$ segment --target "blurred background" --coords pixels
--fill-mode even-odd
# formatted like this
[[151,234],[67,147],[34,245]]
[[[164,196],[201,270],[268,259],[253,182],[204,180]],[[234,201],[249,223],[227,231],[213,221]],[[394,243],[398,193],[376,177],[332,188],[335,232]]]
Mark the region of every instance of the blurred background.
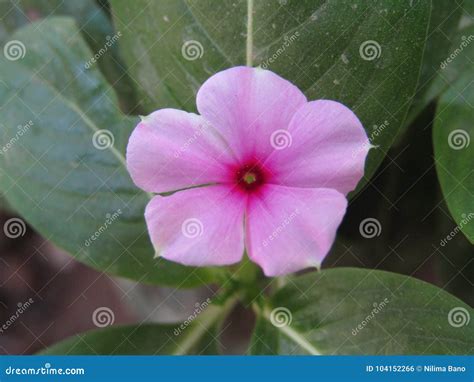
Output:
[[[441,287],[469,304],[474,306],[474,249],[462,233],[458,233],[445,246],[441,242],[456,226],[443,200],[436,173],[432,145],[432,126],[435,109],[432,104],[410,125],[389,152],[370,183],[351,200],[349,209],[339,233],[339,237],[322,267],[359,267],[384,270],[409,275]],[[66,337],[98,327],[95,312],[105,306],[113,312],[107,324],[119,325],[141,321],[174,322],[182,321],[192,312],[197,301],[202,301],[216,292],[213,286],[187,291],[149,286],[100,273],[82,264],[55,247],[26,224],[19,236],[12,238],[0,232],[0,325],[8,323],[0,333],[0,354],[32,354]],[[14,1],[0,0],[0,43],[4,44],[6,34],[22,25],[52,14],[72,14],[78,19],[90,17],[81,7],[82,1]],[[253,314],[243,306],[236,308],[225,327],[223,344],[225,353],[240,353],[244,351],[253,325]],[[131,88],[119,82],[122,109],[133,115],[140,112]],[[13,219],[19,217],[4,199],[0,199],[0,229]],[[369,218],[378,220],[376,232],[371,238],[361,234],[361,223]],[[110,18],[109,8],[106,0],[95,2],[103,17]],[[94,42],[92,33],[89,43],[103,45],[101,41]],[[114,59],[121,60],[118,54]]]

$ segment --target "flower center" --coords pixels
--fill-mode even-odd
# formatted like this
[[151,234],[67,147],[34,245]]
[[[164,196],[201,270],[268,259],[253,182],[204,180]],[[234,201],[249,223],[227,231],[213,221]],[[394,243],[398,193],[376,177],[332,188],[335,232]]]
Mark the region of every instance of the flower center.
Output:
[[249,185],[255,182],[257,178],[257,177],[254,172],[250,171],[244,174],[243,179],[244,182]]
[[261,167],[257,164],[248,164],[239,168],[236,172],[236,181],[239,186],[246,191],[254,191],[260,187],[265,181],[265,176],[264,172]]

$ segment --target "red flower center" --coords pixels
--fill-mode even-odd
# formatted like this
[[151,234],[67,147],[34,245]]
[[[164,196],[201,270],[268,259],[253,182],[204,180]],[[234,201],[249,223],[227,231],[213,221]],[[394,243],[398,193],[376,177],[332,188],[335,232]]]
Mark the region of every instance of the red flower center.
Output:
[[265,182],[266,177],[264,171],[261,166],[255,163],[250,163],[252,164],[247,164],[238,168],[235,175],[236,182],[241,189],[247,192],[252,192],[256,190],[262,186]]

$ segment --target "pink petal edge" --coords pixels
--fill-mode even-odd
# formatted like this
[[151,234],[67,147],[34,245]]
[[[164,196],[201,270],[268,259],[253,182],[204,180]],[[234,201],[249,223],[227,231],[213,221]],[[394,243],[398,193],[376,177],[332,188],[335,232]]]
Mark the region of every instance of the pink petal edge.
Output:
[[134,130],[129,140],[126,157],[128,170],[135,184],[144,190],[150,192],[161,193],[206,184],[215,183],[225,180],[228,170],[228,164],[235,161],[227,144],[202,117],[195,114],[173,109],[161,109],[144,118]]
[[274,150],[272,143],[272,133],[287,128],[295,112],[307,102],[306,97],[295,85],[270,71],[258,68],[241,67],[232,68],[219,72],[211,77],[202,85],[197,94],[196,101],[199,113],[217,129],[226,141],[230,143],[239,160],[244,161],[250,158],[257,158],[262,161]]
[[237,194],[229,186],[211,186],[183,191],[166,197],[156,196],[150,201],[146,208],[145,217],[153,245],[157,255],[172,261],[191,266],[227,265],[239,262],[242,258],[244,250],[244,215],[246,199]]
[[249,198],[247,214],[246,239],[246,246],[250,259],[259,265],[263,270],[266,276],[279,276],[298,271],[310,267],[319,267],[324,258],[329,251],[335,239],[337,229],[343,219],[347,205],[347,201],[344,195],[333,189],[315,189],[286,187],[282,186],[268,185],[259,196]]
[[354,190],[364,173],[365,161],[371,146],[365,131],[356,115],[348,108],[339,102],[327,100],[319,100],[306,103],[294,115],[288,128],[291,144],[283,149],[274,151],[265,163],[273,171],[275,183],[292,187],[333,188],[344,194]]

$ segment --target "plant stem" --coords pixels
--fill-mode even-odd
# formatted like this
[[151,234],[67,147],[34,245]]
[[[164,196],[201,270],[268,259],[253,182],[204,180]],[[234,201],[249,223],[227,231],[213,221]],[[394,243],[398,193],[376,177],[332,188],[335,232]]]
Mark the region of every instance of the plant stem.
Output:
[[246,65],[251,67],[253,64],[253,28],[253,0],[247,0],[247,28],[246,51]]
[[237,280],[242,283],[247,285],[254,284],[259,279],[260,275],[260,268],[248,258],[247,254],[244,254],[242,261],[237,265],[233,271],[232,276],[233,279]]
[[236,297],[230,297],[223,306],[211,305],[194,320],[193,324],[186,333],[186,337],[174,355],[183,355],[188,354],[199,341],[212,327],[215,324],[220,320],[224,320],[234,307],[238,301]]
[[305,338],[303,334],[299,333],[296,329],[292,328],[291,325],[277,326],[273,325],[271,318],[271,312],[270,308],[266,306],[262,310],[257,304],[253,304],[253,308],[257,316],[262,317],[266,320],[277,329],[282,332],[285,336],[297,344],[311,355],[321,355],[321,353]]

